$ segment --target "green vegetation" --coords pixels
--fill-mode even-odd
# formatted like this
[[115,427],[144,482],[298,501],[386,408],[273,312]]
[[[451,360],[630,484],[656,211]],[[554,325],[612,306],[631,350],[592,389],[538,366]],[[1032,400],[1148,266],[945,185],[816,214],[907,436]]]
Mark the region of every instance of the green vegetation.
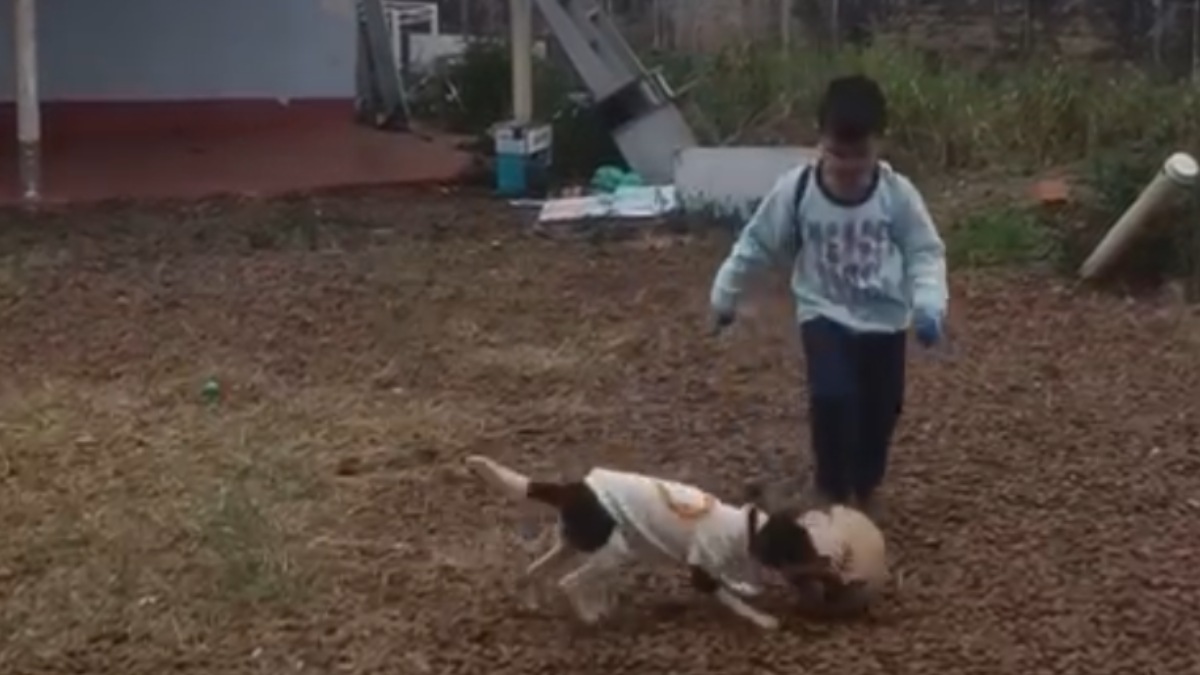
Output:
[[978,267],[1053,261],[1057,258],[1059,242],[1055,234],[1032,209],[1025,209],[1010,206],[973,212],[954,225],[945,235],[950,265]]
[[[1033,260],[1074,267],[1131,202],[1170,152],[1200,150],[1200,87],[1153,74],[1131,65],[1028,60],[997,65],[948,61],[883,38],[868,47],[821,53],[809,50],[784,52],[775,45],[747,42],[707,56],[650,58],[677,88],[687,90],[685,110],[705,143],[812,142],[812,112],[826,80],[838,74],[861,71],[876,77],[888,91],[891,107],[890,160],[922,179],[950,176],[970,178],[978,172],[1030,178],[1053,166],[1074,178],[1073,203],[1053,213],[1033,208],[1022,196],[1007,204],[969,205],[958,222],[943,222],[955,265],[1019,264]],[[563,68],[542,62],[536,74],[538,109],[555,115],[555,158],[560,177],[578,181],[598,165],[613,162],[616,152],[596,122],[577,109],[562,115],[572,79]],[[447,76],[464,92],[456,113],[440,115],[461,130],[478,133],[503,115],[509,104],[507,52],[501,48],[477,47]],[[1200,212],[1193,202],[1164,213],[1124,270],[1131,277],[1149,281],[1163,276],[1198,278]]]
[[[418,93],[413,103],[415,114],[438,123],[451,131],[477,137],[480,148],[490,152],[492,145],[489,132],[492,125],[511,116],[510,52],[505,45],[476,41],[470,45],[461,60],[450,63],[434,74]],[[535,60],[535,110],[541,122],[552,123],[554,138],[553,146],[555,178],[559,181],[586,182],[595,168],[604,164],[623,165],[623,161],[612,140],[590,113],[590,109],[571,101],[570,94],[580,88],[573,85],[573,76],[567,69],[542,60]]]

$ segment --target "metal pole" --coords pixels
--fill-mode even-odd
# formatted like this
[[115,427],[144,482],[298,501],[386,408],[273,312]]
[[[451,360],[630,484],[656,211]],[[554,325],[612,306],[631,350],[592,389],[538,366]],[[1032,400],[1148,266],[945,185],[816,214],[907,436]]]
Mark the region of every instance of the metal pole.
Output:
[[780,14],[779,18],[780,24],[780,28],[781,46],[784,53],[790,52],[791,42],[792,0],[780,0],[779,4]]
[[40,150],[41,126],[39,102],[36,33],[36,13],[35,0],[14,0],[14,30],[17,112],[17,130],[19,150],[19,171],[25,200],[37,200],[40,195]]
[[1192,7],[1192,31],[1191,40],[1192,44],[1191,75],[1194,83],[1200,84],[1200,0],[1193,0]]
[[532,0],[510,0],[510,20],[512,59],[512,75],[513,119],[519,126],[531,123],[533,117],[532,64],[532,19],[533,11]]

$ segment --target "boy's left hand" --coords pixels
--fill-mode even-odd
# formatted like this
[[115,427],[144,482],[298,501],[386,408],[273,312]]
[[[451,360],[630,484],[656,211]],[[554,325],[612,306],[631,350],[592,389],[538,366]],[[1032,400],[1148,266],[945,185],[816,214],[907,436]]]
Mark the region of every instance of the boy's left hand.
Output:
[[943,335],[944,312],[927,308],[919,308],[915,310],[913,325],[915,334],[918,341],[923,347],[930,348],[941,342]]
[[720,335],[733,325],[736,317],[732,311],[714,312],[711,320],[710,329],[710,334],[715,337]]

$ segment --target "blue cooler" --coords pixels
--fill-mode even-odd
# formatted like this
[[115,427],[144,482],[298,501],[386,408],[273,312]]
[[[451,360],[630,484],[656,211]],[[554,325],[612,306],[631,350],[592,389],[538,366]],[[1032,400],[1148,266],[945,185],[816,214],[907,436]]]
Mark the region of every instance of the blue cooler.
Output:
[[495,168],[496,190],[499,195],[507,197],[525,197],[536,187],[544,187],[551,162],[552,134],[551,127],[547,125],[520,125],[511,121],[495,126],[493,133],[495,145]]

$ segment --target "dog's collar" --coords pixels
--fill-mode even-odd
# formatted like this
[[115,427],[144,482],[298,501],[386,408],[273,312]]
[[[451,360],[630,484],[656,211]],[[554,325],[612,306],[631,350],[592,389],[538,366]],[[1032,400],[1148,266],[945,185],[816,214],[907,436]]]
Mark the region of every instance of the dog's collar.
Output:
[[751,548],[756,538],[757,534],[760,511],[756,505],[750,504],[747,513],[747,546]]

